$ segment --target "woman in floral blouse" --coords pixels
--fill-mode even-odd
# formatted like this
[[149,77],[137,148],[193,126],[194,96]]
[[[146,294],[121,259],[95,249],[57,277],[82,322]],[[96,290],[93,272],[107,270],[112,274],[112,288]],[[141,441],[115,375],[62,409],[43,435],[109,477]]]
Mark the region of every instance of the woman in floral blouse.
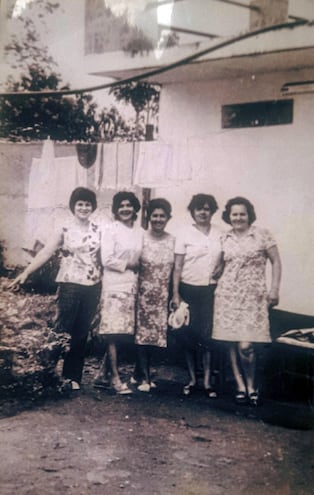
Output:
[[78,187],[71,194],[69,205],[73,217],[64,223],[54,234],[50,240],[20,275],[10,284],[9,288],[15,288],[24,283],[30,275],[42,266],[60,249],[61,255],[61,264],[56,279],[58,283],[58,315],[55,330],[60,333],[66,332],[71,335],[70,349],[64,360],[63,371],[66,386],[73,390],[79,390],[83,369],[86,343],[91,324],[95,314],[100,294],[101,269],[100,258],[100,227],[89,218],[97,207],[96,194],[92,191],[83,187]]
[[156,385],[151,381],[149,361],[152,347],[166,348],[167,344],[167,326],[170,280],[174,262],[174,248],[175,238],[164,230],[171,216],[171,205],[165,198],[157,198],[150,201],[147,212],[150,225],[149,230],[144,233],[143,242],[143,247],[140,259],[138,299],[137,308],[137,321],[135,341],[138,346],[138,360],[140,373],[143,377],[143,381],[136,387],[143,392],[147,392]]
[[[233,228],[222,236],[222,246],[224,262],[224,271],[218,283],[215,296],[214,321],[213,338],[229,342],[231,365],[237,388],[235,395],[235,401],[239,404],[249,403],[254,406],[259,404],[259,393],[255,378],[256,359],[254,343],[266,343],[271,341],[269,325],[268,308],[279,304],[279,288],[281,273],[281,263],[276,242],[268,230],[259,228],[252,225],[256,218],[254,207],[246,198],[236,197],[227,202],[223,216],[223,220]],[[272,272],[270,289],[267,293],[265,270],[267,260],[271,262]]]

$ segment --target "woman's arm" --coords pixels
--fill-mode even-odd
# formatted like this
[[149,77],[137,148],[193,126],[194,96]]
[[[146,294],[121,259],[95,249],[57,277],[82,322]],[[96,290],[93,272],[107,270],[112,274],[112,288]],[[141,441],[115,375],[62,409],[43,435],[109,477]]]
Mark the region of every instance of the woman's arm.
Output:
[[267,255],[272,265],[271,285],[270,290],[268,296],[268,300],[269,306],[273,306],[278,305],[279,301],[279,290],[281,278],[281,262],[279,252],[277,246],[273,246],[267,250]]
[[217,264],[213,273],[212,278],[216,281],[220,278],[223,273],[225,264],[224,259],[223,253],[221,253],[219,260],[217,263]]
[[120,247],[116,248],[120,244],[116,242],[114,230],[110,227],[105,227],[102,233],[101,242],[101,260],[103,267],[113,271],[124,272],[127,268],[133,271],[137,271],[138,267],[138,263],[133,262],[130,259],[130,253],[128,252],[127,245],[124,250]]
[[28,266],[24,270],[21,274],[16,277],[7,287],[9,289],[17,289],[19,285],[25,283],[28,277],[38,269],[44,265],[53,255],[61,245],[62,241],[62,233],[60,232],[53,237],[38,253]]
[[185,255],[183,254],[175,254],[174,268],[173,273],[173,289],[172,304],[175,310],[178,306],[179,306],[181,298],[180,299],[179,289],[179,285],[181,278],[182,270],[183,268]]

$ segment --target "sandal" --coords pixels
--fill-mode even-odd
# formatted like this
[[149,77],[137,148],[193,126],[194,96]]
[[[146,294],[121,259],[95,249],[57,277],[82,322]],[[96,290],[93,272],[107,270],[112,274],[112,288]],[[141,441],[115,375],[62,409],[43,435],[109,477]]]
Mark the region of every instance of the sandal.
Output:
[[71,379],[64,379],[62,382],[61,386],[61,390],[64,392],[77,391],[81,390],[79,389],[81,388],[79,383]]
[[195,385],[188,384],[184,386],[182,392],[184,396],[189,396],[194,392],[196,387],[195,386]]
[[240,391],[236,391],[234,399],[236,404],[240,405],[244,405],[247,404],[248,400],[248,398],[246,392]]
[[249,401],[250,405],[256,407],[260,405],[260,400],[259,393],[257,391],[249,394]]
[[210,387],[209,388],[205,388],[204,390],[206,397],[210,399],[214,399],[218,398],[218,394],[216,390],[214,388]]
[[151,388],[151,385],[150,384],[146,382],[142,382],[139,386],[138,384],[137,390],[139,390],[141,392],[150,392]]
[[116,393],[117,394],[122,395],[131,394],[133,393],[131,389],[129,389],[126,383],[118,382],[114,383],[112,383],[112,387]]

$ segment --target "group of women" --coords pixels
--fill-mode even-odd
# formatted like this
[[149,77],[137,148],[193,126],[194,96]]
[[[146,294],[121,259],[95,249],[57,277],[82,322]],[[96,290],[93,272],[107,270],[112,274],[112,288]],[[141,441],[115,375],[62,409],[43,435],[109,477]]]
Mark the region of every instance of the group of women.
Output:
[[[195,194],[187,206],[193,221],[175,237],[165,230],[171,215],[171,205],[165,198],[156,198],[149,202],[147,213],[149,228],[145,231],[135,223],[141,204],[133,192],[122,191],[115,194],[112,205],[113,221],[100,228],[90,217],[97,206],[95,192],[85,188],[77,188],[72,193],[69,205],[74,217],[60,229],[19,276],[9,286],[15,288],[26,281],[28,276],[44,264],[57,250],[61,250],[61,264],[56,280],[59,284],[57,330],[71,333],[71,345],[63,366],[63,377],[71,389],[79,389],[83,371],[85,347],[92,320],[98,307],[100,312],[98,334],[106,344],[106,354],[95,384],[105,384],[108,368],[110,373],[110,386],[119,394],[132,393],[131,387],[120,379],[118,364],[118,344],[123,340],[136,342],[138,353],[137,364],[131,382],[136,383],[139,391],[148,392],[156,386],[150,375],[150,354],[153,346],[166,348],[169,306],[175,311],[179,309],[182,301],[189,305],[189,323],[178,330],[177,335],[184,349],[190,381],[183,388],[183,395],[190,395],[197,385],[197,365],[202,363],[203,389],[209,399],[218,397],[210,375],[213,340],[228,342],[231,367],[236,385],[235,396],[236,403],[258,405],[259,393],[255,377],[255,344],[270,342],[268,309],[278,303],[281,266],[276,242],[268,231],[252,225],[256,218],[253,205],[245,198],[237,197],[227,202],[222,218],[232,227],[224,233],[210,222],[218,207],[215,198],[208,194]],[[271,287],[267,292],[265,273],[266,262],[269,258],[272,266]]]

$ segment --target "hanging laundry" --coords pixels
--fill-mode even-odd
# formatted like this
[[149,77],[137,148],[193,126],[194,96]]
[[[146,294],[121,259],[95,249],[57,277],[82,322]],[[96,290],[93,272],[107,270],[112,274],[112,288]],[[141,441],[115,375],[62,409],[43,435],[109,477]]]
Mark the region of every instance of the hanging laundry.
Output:
[[76,144],[76,149],[79,163],[85,168],[89,168],[95,163],[97,154],[97,144],[95,143],[80,143]]
[[171,156],[172,158],[171,146],[167,144],[158,142],[141,142],[139,144],[138,157],[135,166],[134,184],[144,187],[154,187],[163,184],[167,181],[168,172],[171,167]]
[[113,142],[111,143],[102,143],[98,144],[97,155],[95,163],[95,181],[94,185],[96,190],[100,191],[104,190],[108,188],[116,188],[118,180],[117,148],[117,142]]
[[52,141],[49,139],[44,141],[43,145],[41,158],[33,158],[31,166],[28,189],[28,208],[37,208],[54,207],[54,202],[55,178],[54,163],[55,156],[54,151],[54,146]]
[[192,162],[195,158],[193,156],[191,157],[188,151],[188,145],[186,141],[181,142],[183,143],[175,143],[172,148],[172,157],[171,164],[168,168],[167,173],[167,179],[173,181],[192,180]]
[[117,189],[123,189],[132,186],[133,182],[134,164],[134,154],[135,142],[126,142],[124,143],[117,143]]
[[55,182],[56,186],[54,194],[54,206],[68,206],[69,198],[73,190],[77,187],[87,187],[87,170],[80,165],[77,156],[69,156],[67,157],[61,157],[55,158],[54,164],[55,172]]

